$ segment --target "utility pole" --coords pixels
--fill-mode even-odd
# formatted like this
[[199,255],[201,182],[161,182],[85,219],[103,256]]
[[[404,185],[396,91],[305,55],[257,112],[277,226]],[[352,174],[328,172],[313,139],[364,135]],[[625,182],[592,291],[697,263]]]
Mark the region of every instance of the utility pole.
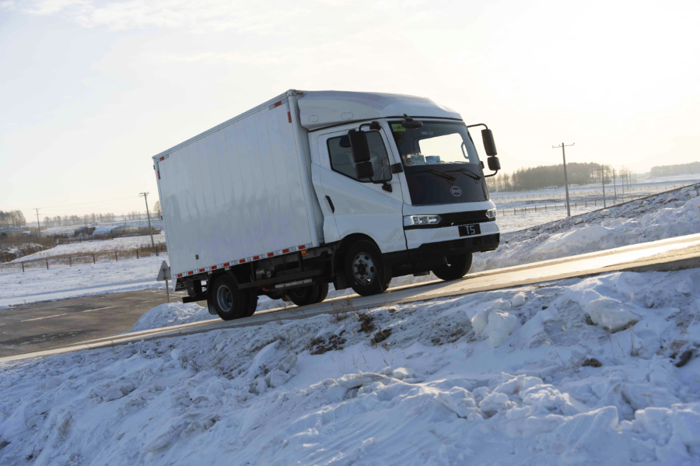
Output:
[[35,208],[36,212],[38,228],[38,236],[40,239],[41,235],[40,227],[39,216],[39,208]]
[[150,216],[147,199],[147,197],[149,193],[147,192],[142,192],[144,193],[140,193],[140,197],[144,197],[145,198],[147,213],[149,228],[149,232],[151,237],[152,243],[152,247],[156,254],[156,256],[158,256],[158,252],[156,248],[155,247],[152,229],[151,225]]
[[601,165],[601,169],[602,183],[604,203],[604,208],[607,208],[606,202],[605,189],[605,182],[604,165]]
[[564,174],[565,182],[566,199],[567,211],[567,216],[569,217],[571,216],[570,207],[570,201],[568,185],[568,180],[566,164],[565,151],[565,146],[575,146],[575,142],[569,145],[565,145],[562,141],[561,145],[551,147],[555,149],[562,147],[563,163]]
[[614,192],[614,202],[617,203],[616,194],[616,176],[615,169],[613,169],[613,174]]

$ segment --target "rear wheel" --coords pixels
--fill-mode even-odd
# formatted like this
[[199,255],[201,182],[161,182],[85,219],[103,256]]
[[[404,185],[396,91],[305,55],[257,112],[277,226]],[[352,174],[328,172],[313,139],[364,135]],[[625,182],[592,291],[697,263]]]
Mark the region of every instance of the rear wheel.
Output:
[[354,291],[362,296],[367,296],[379,294],[384,292],[391,278],[391,274],[387,270],[380,252],[376,248],[373,244],[367,241],[358,241],[351,245],[345,255],[345,274],[348,281]]
[[[246,317],[253,314],[249,312],[249,293],[239,289],[233,279],[227,275],[220,275],[214,282],[208,294],[208,303],[223,320],[229,320]],[[257,296],[255,300],[257,302]]]
[[329,290],[329,284],[327,283],[323,283],[318,285],[320,289],[319,295],[316,301],[314,302],[319,303],[320,303],[324,301],[327,298]]
[[321,292],[319,285],[312,285],[305,287],[290,291],[288,294],[289,297],[294,304],[298,306],[303,306],[317,303],[320,296]]
[[246,317],[250,317],[255,313],[257,306],[258,301],[258,297],[256,293],[252,290],[248,290],[247,293]]
[[473,256],[471,252],[446,257],[447,263],[433,269],[433,273],[439,278],[446,281],[459,279],[466,275],[471,267]]

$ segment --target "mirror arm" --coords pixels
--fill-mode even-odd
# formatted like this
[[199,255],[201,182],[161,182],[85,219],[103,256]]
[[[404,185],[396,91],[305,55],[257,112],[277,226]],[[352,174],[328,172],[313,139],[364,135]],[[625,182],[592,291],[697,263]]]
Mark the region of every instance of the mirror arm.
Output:
[[497,174],[499,170],[497,170],[493,173],[488,175],[484,175],[485,179],[487,177],[491,177],[496,175]]
[[487,125],[483,123],[478,123],[480,124],[467,125],[466,128],[468,128],[482,126],[486,129],[489,129]]

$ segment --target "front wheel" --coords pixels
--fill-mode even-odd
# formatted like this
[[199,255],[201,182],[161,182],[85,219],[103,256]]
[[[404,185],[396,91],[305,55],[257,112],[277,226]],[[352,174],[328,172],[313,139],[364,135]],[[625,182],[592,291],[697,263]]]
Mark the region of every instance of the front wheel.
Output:
[[466,275],[471,267],[473,256],[471,252],[446,257],[447,263],[436,268],[432,272],[439,278],[446,281],[455,280],[459,279]]
[[369,241],[356,241],[348,250],[345,255],[345,273],[349,283],[354,291],[362,296],[368,296],[382,293],[386,290],[388,283],[391,279],[389,271],[385,265],[380,252]]

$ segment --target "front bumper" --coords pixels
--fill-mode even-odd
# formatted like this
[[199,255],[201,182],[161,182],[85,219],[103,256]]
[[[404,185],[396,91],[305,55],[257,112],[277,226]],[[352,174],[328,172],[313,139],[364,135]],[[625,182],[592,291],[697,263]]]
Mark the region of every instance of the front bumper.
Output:
[[477,236],[464,237],[460,237],[459,232],[459,225],[451,226],[440,228],[422,228],[405,230],[405,234],[408,248],[410,250],[418,249],[426,245],[454,240],[458,240],[475,239],[494,235],[499,236],[500,231],[495,221],[479,222],[481,234]]

